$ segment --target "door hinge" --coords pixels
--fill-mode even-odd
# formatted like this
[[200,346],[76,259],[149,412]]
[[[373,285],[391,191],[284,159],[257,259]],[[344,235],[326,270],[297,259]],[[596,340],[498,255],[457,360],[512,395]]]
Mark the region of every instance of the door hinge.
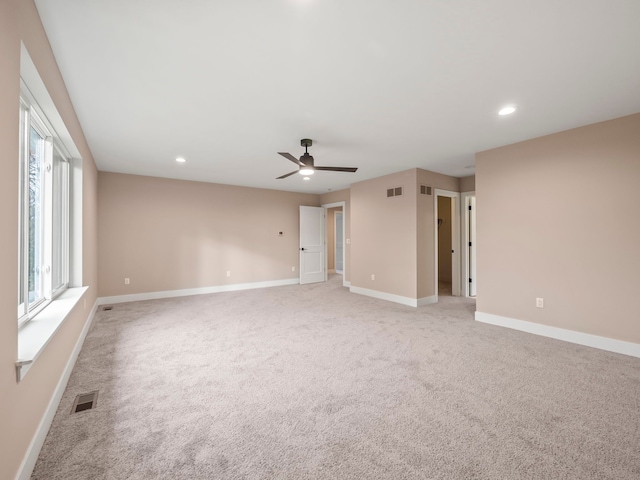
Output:
[[472,210],[472,206],[470,204],[468,207],[469,212],[470,211]]
[[473,246],[472,245],[472,242],[469,242],[469,247]]
[[469,278],[469,283],[472,283],[472,278]]

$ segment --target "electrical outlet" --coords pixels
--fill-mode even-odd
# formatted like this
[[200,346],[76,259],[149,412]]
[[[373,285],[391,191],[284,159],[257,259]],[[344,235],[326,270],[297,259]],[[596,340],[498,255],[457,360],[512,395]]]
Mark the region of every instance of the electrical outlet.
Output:
[[346,244],[350,244],[350,238],[347,238],[346,240]]
[[371,274],[371,280],[375,280],[375,274]]
[[292,272],[295,272],[295,266],[292,266],[291,269]]
[[542,298],[536,298],[536,307],[539,308],[544,308],[544,299]]
[[231,276],[231,272],[229,271],[227,271],[226,274],[227,277],[230,277]]
[[129,277],[125,277],[124,282],[125,285],[129,285],[130,283],[130,279]]

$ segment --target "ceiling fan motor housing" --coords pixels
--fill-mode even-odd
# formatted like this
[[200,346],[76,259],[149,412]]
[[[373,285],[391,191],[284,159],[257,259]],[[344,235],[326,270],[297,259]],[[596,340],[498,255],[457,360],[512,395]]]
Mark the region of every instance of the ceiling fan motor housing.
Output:
[[304,164],[305,166],[309,167],[313,167],[314,165],[314,157],[307,153],[304,153],[300,158],[300,162]]

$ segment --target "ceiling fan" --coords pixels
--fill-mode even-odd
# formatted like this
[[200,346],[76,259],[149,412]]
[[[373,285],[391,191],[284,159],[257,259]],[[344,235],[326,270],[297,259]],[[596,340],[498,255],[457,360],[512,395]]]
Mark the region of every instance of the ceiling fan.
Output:
[[325,171],[348,172],[352,173],[357,171],[357,168],[349,167],[334,167],[314,166],[314,158],[308,153],[307,148],[312,146],[312,139],[301,139],[301,146],[305,147],[305,153],[298,159],[297,159],[289,153],[283,152],[279,152],[277,153],[286,158],[299,166],[299,169],[276,178],[279,179],[283,179],[297,173],[299,173],[304,176],[312,175],[316,171]]

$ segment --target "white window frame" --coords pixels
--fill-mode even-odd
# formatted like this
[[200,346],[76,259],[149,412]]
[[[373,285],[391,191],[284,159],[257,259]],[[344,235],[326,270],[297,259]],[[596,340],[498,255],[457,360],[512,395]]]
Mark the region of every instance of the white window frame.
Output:
[[[18,310],[18,325],[22,326],[38,314],[69,286],[70,184],[71,158],[52,127],[24,84],[21,90],[20,117],[20,147],[19,254],[18,277],[19,287]],[[40,205],[42,220],[40,227],[40,240],[42,248],[42,256],[40,264],[40,280],[41,298],[29,303],[29,231],[30,227],[29,214],[29,177],[30,133],[32,128],[44,138],[43,161],[41,167],[42,180],[41,184]]]

